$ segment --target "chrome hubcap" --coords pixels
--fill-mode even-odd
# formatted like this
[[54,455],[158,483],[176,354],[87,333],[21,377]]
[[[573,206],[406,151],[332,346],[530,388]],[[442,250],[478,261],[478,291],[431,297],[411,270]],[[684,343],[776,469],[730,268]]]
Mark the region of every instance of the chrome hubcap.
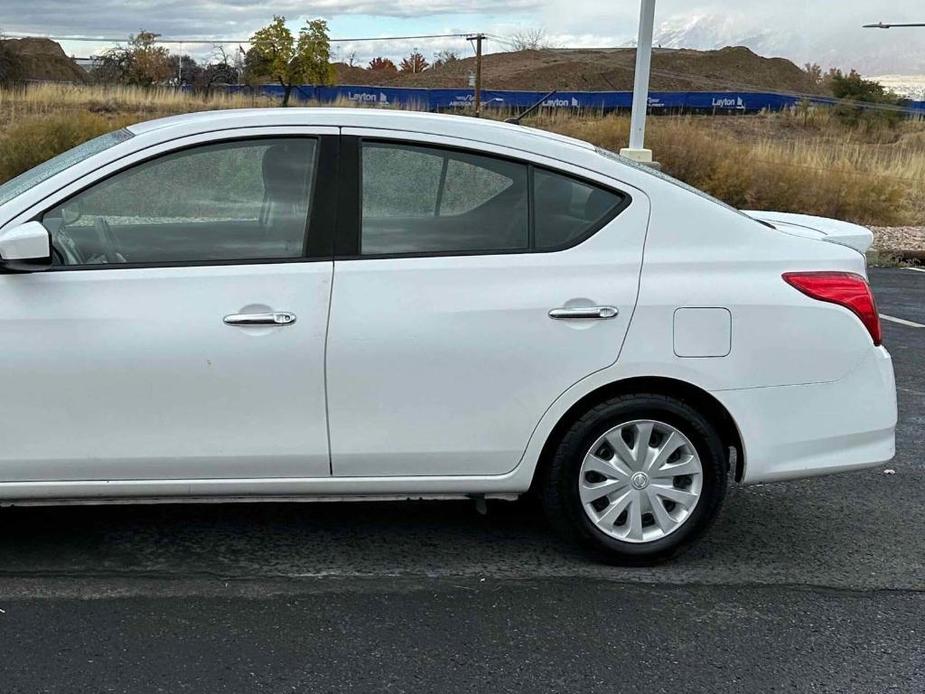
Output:
[[635,472],[631,478],[631,482],[633,487],[637,490],[641,490],[646,488],[649,483],[649,479],[647,475],[643,472]]
[[598,438],[584,457],[579,474],[579,494],[584,511],[597,528],[608,535],[622,541],[637,543],[656,541],[676,531],[689,518],[701,496],[703,477],[702,465],[696,450],[687,437],[673,426],[655,420],[636,420],[615,426]]

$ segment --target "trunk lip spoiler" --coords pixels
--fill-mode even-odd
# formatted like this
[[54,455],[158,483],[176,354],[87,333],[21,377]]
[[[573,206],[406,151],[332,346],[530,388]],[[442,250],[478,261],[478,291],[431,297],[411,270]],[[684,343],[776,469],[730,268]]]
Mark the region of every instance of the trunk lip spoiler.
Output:
[[[782,233],[829,242],[848,247],[862,254],[869,250],[873,242],[873,233],[865,226],[831,218],[794,213],[767,211],[742,210],[743,213],[757,221],[769,224]],[[810,233],[800,233],[801,230]]]

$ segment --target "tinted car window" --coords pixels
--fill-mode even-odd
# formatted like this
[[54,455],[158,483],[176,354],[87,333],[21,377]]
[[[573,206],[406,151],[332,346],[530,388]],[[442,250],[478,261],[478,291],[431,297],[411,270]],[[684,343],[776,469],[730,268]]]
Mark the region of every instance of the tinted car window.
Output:
[[91,264],[212,261],[295,257],[302,255],[315,165],[316,140],[308,138],[277,138],[227,142],[201,146],[162,156],[119,173],[87,189],[46,213],[41,220],[51,233],[59,262],[66,264]]
[[537,168],[534,173],[535,223],[535,244],[537,249],[548,249],[564,247],[573,244],[591,231],[623,202],[623,196],[575,179]]
[[381,145],[377,146],[364,146],[363,151],[363,217],[385,217],[391,215],[407,217],[433,217],[436,211],[443,160],[443,155],[438,151],[431,151],[421,148],[408,148],[396,146]]
[[478,163],[458,158],[448,159],[445,180],[438,213],[442,215],[452,215],[465,213],[476,208],[485,202],[501,194],[516,183],[519,173],[518,165],[501,166],[501,171],[485,168]]
[[441,253],[515,250],[529,247],[527,166],[523,164],[472,154],[421,146],[365,142],[362,146],[362,189],[361,254]]
[[0,185],[0,204],[4,204],[22,193],[78,163],[94,155],[104,151],[133,137],[132,133],[123,129],[94,138],[60,154]]

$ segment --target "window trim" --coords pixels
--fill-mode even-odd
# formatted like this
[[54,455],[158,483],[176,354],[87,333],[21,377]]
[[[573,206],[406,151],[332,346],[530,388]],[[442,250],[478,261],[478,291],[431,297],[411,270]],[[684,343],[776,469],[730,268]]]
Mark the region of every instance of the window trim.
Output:
[[[352,199],[352,212],[339,216],[334,260],[362,260],[371,259],[462,257],[473,256],[553,253],[574,248],[594,236],[630,206],[633,198],[630,193],[593,179],[534,162],[530,159],[487,152],[470,147],[401,138],[358,135],[341,135],[342,151],[353,149],[351,161],[343,161],[340,190]],[[523,165],[527,170],[527,196],[528,244],[526,248],[447,251],[426,251],[362,254],[362,146],[364,142],[443,150]],[[569,242],[556,247],[536,248],[535,241],[534,173],[538,169],[619,195],[621,200],[582,234]]]
[[[188,143],[176,148],[158,151],[148,156],[144,156],[93,180],[71,194],[59,199],[49,207],[43,207],[30,217],[29,221],[41,222],[44,215],[90,189],[136,167],[158,159],[194,149],[232,142],[248,143],[262,140],[309,139],[316,141],[314,156],[315,173],[311,188],[308,211],[303,228],[303,244],[299,255],[275,258],[250,258],[207,260],[163,261],[54,265],[43,272],[63,272],[155,268],[209,267],[214,266],[238,266],[330,261],[333,256],[337,211],[331,191],[337,182],[340,136],[332,134],[294,133],[281,132],[245,135],[229,131],[227,135]],[[309,233],[314,226],[319,227],[318,239]],[[323,188],[329,195],[319,195]]]

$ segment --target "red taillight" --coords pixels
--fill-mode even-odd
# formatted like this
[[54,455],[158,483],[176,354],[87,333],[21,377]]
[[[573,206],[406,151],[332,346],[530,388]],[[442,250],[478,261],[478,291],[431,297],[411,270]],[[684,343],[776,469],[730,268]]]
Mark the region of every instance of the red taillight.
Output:
[[875,300],[868,283],[864,277],[854,273],[831,271],[819,271],[815,272],[791,272],[781,275],[786,282],[803,293],[815,299],[840,305],[854,312],[860,319],[870,334],[875,345],[881,345],[881,326]]

